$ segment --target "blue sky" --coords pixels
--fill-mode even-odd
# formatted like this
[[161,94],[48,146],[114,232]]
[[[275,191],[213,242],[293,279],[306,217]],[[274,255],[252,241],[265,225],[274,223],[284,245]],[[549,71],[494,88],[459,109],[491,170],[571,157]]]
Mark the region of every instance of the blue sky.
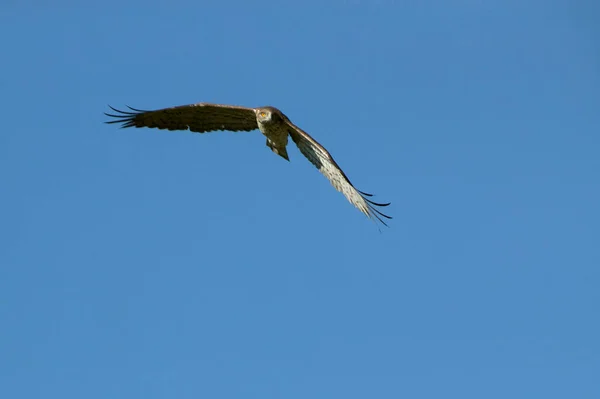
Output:
[[[0,143],[0,396],[7,398],[388,398],[600,398],[600,293],[600,159],[600,96],[599,7],[592,2],[529,1],[311,2],[293,3],[121,2],[109,0],[93,6],[21,6],[8,2],[0,7],[2,133]],[[391,227],[382,231],[349,204],[291,144],[289,164],[271,152],[258,132],[197,134],[146,129],[122,129],[104,123],[107,104],[152,109],[204,101],[252,106],[275,105],[327,147],[358,188],[376,194],[375,200],[390,201]]]

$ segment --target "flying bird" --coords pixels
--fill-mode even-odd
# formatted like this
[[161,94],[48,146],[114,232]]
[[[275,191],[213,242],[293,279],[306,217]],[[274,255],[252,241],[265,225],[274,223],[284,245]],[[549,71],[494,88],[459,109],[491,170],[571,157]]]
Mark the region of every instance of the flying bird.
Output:
[[150,111],[140,110],[129,107],[130,111],[121,111],[109,106],[116,114],[104,113],[113,119],[105,123],[121,123],[123,128],[134,127],[139,128],[144,127],[173,130],[189,130],[193,132],[203,133],[213,131],[251,131],[259,129],[266,138],[266,145],[276,154],[289,161],[286,148],[289,135],[301,152],[331,183],[340,192],[356,207],[371,219],[376,220],[387,226],[382,218],[392,219],[376,208],[387,206],[391,203],[377,203],[369,199],[372,195],[358,190],[354,187],[348,178],[327,150],[307,133],[292,123],[289,118],[276,108],[269,106],[256,108],[206,103],[197,103]]

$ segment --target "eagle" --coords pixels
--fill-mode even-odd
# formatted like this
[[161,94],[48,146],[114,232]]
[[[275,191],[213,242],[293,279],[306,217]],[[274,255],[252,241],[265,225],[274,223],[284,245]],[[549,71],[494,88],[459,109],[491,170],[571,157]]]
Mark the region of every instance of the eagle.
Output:
[[391,203],[378,203],[371,200],[372,195],[356,189],[328,151],[307,133],[292,123],[288,117],[275,107],[269,106],[253,108],[239,106],[207,103],[196,103],[149,111],[136,109],[128,106],[129,111],[122,111],[109,106],[116,114],[105,113],[105,115],[114,119],[107,121],[108,124],[120,123],[122,128],[134,127],[139,128],[145,127],[172,130],[187,130],[200,133],[215,131],[251,131],[259,129],[266,138],[266,145],[276,154],[289,161],[287,150],[288,136],[292,139],[304,156],[330,181],[334,188],[341,192],[352,204],[368,217],[387,226],[384,219],[392,219],[377,208],[389,206]]

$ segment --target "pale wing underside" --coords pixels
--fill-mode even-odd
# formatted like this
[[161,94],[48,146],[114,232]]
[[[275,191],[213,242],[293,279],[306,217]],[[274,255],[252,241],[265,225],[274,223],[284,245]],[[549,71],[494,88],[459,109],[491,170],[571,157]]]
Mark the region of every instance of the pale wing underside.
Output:
[[140,110],[128,107],[132,111],[121,111],[109,106],[116,114],[104,114],[115,119],[105,123],[121,123],[123,128],[130,127],[144,127],[173,130],[188,130],[200,133],[219,130],[238,131],[250,131],[258,128],[254,109],[245,107],[205,103],[199,103],[149,111]]
[[327,150],[309,135],[305,132],[296,126],[286,117],[285,120],[290,127],[289,132],[292,139],[296,144],[302,153],[331,183],[340,192],[356,207],[371,219],[376,219],[387,226],[382,218],[391,219],[391,217],[380,212],[376,207],[384,207],[389,205],[389,203],[376,203],[365,197],[371,197],[372,195],[360,191],[355,188]]

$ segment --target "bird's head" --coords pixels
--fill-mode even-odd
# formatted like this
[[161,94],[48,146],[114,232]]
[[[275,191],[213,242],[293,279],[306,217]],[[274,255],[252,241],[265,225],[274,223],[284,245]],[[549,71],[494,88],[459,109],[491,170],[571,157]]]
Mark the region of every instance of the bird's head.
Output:
[[272,118],[272,112],[270,109],[266,108],[257,108],[256,111],[257,121],[260,123],[267,123],[271,122]]

